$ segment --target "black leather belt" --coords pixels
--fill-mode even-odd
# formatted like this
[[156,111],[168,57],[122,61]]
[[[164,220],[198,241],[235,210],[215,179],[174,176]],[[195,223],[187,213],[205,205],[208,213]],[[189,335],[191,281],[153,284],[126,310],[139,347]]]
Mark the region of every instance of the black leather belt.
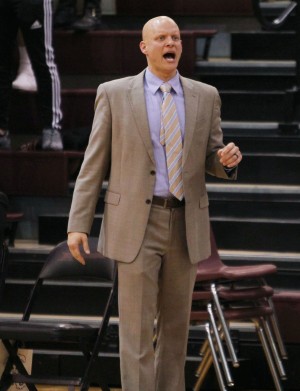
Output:
[[184,199],[181,201],[174,197],[166,198],[157,196],[153,196],[152,200],[152,204],[161,206],[164,208],[176,208],[181,207],[185,205],[185,201]]

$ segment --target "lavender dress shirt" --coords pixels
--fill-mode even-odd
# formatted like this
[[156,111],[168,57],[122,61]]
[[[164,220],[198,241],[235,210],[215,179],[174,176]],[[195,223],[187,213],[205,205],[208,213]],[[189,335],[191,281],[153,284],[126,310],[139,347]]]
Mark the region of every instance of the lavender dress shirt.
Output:
[[[156,179],[154,191],[154,195],[165,197],[170,197],[168,174],[167,169],[165,149],[160,143],[161,111],[161,105],[163,95],[160,89],[160,87],[164,82],[156,76],[147,68],[145,74],[144,83],[144,87],[148,120],[156,165]],[[173,87],[171,91],[177,110],[182,136],[182,140],[184,143],[185,115],[185,108],[183,91],[178,71],[175,76],[167,82]]]

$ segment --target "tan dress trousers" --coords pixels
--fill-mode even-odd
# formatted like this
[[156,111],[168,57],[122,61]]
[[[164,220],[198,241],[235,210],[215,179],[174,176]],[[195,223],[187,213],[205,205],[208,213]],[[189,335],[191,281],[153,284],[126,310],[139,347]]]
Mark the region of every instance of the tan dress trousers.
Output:
[[[185,391],[185,380],[184,371],[189,325],[192,294],[194,287],[197,265],[192,265],[189,259],[187,247],[184,212],[185,207],[166,209],[152,204],[149,220],[141,249],[136,259],[131,263],[118,262],[119,284],[118,298],[120,327],[119,325],[122,391]],[[157,339],[155,349],[153,343],[155,319]]]

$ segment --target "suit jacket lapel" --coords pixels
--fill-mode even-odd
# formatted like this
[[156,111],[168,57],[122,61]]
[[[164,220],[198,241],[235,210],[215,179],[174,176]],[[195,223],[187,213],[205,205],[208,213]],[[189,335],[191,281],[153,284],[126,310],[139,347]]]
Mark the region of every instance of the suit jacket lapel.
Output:
[[134,78],[128,90],[128,97],[138,130],[151,160],[155,164],[153,149],[148,121],[147,111],[146,106],[144,92],[144,70]]
[[182,86],[183,86],[185,105],[185,135],[183,151],[183,165],[184,165],[188,155],[190,148],[192,144],[193,134],[194,134],[197,115],[198,99],[199,99],[193,88],[192,83],[188,80],[182,77],[181,78]]
[[[144,70],[134,78],[128,90],[128,97],[132,112],[140,135],[151,160],[155,164],[153,149],[148,121],[144,92]],[[199,97],[194,90],[192,83],[182,76],[181,79],[184,93],[185,105],[185,136],[183,152],[183,165],[184,165],[188,155],[192,143],[197,115],[198,101]]]

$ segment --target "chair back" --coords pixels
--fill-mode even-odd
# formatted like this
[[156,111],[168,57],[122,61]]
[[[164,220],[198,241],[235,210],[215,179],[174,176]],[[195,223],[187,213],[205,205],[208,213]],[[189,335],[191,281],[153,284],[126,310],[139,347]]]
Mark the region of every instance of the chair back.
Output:
[[76,261],[70,253],[66,240],[60,243],[50,252],[30,294],[22,319],[24,321],[28,321],[44,280],[66,280],[70,279],[83,280],[94,280],[106,282],[115,285],[117,270],[115,261],[101,255],[97,250],[98,238],[94,237],[90,237],[88,240],[91,253],[84,255],[86,262],[85,266]]
[[114,277],[115,265],[114,261],[103,256],[97,251],[98,238],[94,237],[88,238],[91,254],[84,254],[87,263],[84,266],[74,259],[70,252],[66,241],[64,241],[59,244],[50,252],[44,265],[39,275],[39,279],[64,279],[69,278],[88,279],[92,279],[112,281]]
[[199,262],[199,266],[198,267],[202,270],[209,268],[210,269],[217,269],[223,267],[224,265],[220,257],[217,246],[213,230],[212,231],[212,227],[210,224],[210,233],[211,251],[211,255],[207,258],[206,259]]

